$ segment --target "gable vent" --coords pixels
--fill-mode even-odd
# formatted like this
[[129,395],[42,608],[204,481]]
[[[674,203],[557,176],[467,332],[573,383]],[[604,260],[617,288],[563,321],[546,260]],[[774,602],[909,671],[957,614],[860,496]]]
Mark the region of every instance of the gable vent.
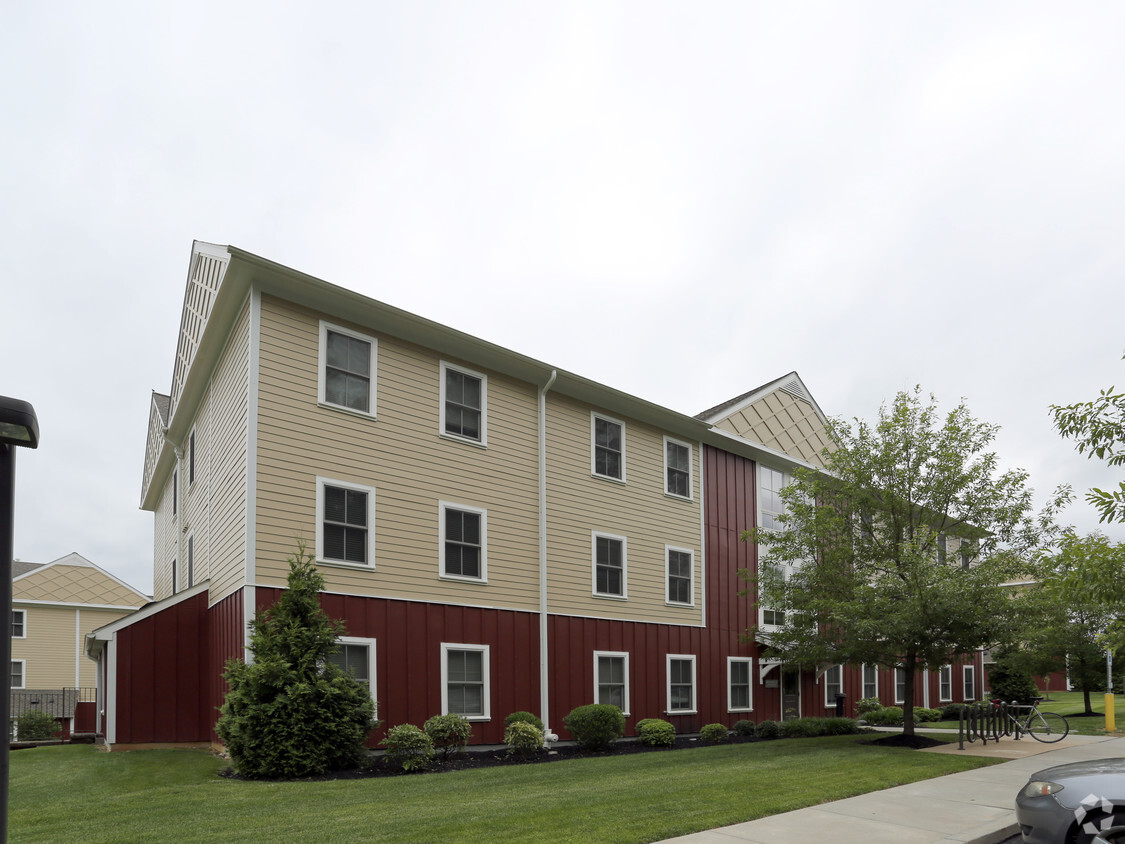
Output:
[[798,377],[793,377],[781,385],[780,389],[792,395],[797,398],[811,403],[812,399],[800,381]]

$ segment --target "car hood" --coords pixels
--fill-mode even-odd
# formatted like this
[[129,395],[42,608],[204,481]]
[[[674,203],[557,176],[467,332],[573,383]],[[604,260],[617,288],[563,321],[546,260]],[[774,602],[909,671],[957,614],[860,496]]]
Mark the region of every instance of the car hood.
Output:
[[1125,758],[1107,758],[1060,765],[1038,771],[1030,777],[1028,781],[1049,781],[1064,785],[1064,790],[1053,795],[1059,803],[1070,808],[1076,808],[1085,797],[1092,794],[1100,798],[1104,798],[1125,806]]

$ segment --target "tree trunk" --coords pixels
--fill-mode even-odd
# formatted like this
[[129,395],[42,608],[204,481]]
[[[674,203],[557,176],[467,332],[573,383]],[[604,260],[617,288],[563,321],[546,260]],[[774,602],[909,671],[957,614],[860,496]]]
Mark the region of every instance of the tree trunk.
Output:
[[1091,694],[1088,686],[1083,688],[1084,700],[1084,706],[1085,708],[1084,715],[1091,716],[1097,714],[1092,710],[1091,699]]
[[903,736],[911,736],[915,735],[915,726],[913,714],[915,697],[915,691],[916,661],[912,653],[908,655],[903,665],[904,673],[903,719]]

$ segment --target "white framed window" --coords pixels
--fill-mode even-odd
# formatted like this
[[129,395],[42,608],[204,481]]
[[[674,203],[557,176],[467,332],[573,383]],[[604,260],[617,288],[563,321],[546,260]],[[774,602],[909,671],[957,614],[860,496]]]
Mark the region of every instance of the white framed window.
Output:
[[320,327],[318,371],[318,403],[324,406],[373,417],[376,413],[377,341],[374,337],[322,321]]
[[905,668],[898,665],[895,669],[895,704],[901,704],[905,702],[906,676]]
[[441,361],[440,366],[440,435],[481,445],[487,445],[487,375]]
[[693,499],[693,473],[692,450],[691,444],[664,436],[665,464],[665,494],[687,499]]
[[490,721],[489,654],[489,645],[441,643],[441,656],[442,713],[459,714],[472,721]]
[[479,508],[439,501],[439,534],[440,578],[483,582],[487,582],[487,510]]
[[25,688],[26,674],[26,660],[20,659],[11,659],[10,689],[21,689]]
[[190,533],[187,540],[186,553],[186,568],[185,572],[186,578],[186,588],[190,589],[194,583],[194,535]]
[[[784,610],[776,609],[759,604],[759,625],[765,628],[775,628],[783,626],[787,620]],[[776,564],[769,567],[779,574],[786,581],[790,580],[795,567],[785,564]],[[761,561],[761,547],[759,547],[759,566],[763,565]]]
[[627,541],[625,537],[604,533],[592,532],[593,573],[593,594],[600,597],[627,598]]
[[374,567],[375,488],[327,478],[316,477],[316,561],[323,563]]
[[625,422],[591,412],[591,471],[594,476],[625,482],[626,478],[625,445]]
[[825,704],[826,708],[833,708],[836,704],[836,695],[843,692],[843,665],[833,665],[826,669],[824,674]]
[[747,712],[753,710],[752,687],[752,658],[746,657],[727,657],[728,712]]
[[629,653],[625,652],[593,651],[594,667],[594,701],[599,704],[608,704],[616,706],[628,715],[630,711],[629,688]]
[[696,657],[692,655],[668,654],[666,667],[667,679],[667,714],[696,713]]
[[863,664],[862,668],[862,681],[863,685],[862,698],[878,698],[878,665]]
[[178,512],[178,469],[173,471],[172,480],[172,515],[175,516]]
[[21,609],[13,609],[11,617],[11,638],[27,638],[27,630],[26,611]]
[[784,472],[759,464],[758,468],[759,482],[759,523],[762,528],[773,530],[782,528],[778,517],[786,512],[786,507],[780,495],[781,491],[790,480]]
[[171,591],[174,595],[178,590],[178,567],[176,558],[173,558],[171,562]]
[[666,559],[666,603],[681,606],[694,606],[694,552],[690,549],[679,548],[665,545]]
[[188,461],[189,487],[195,483],[196,477],[196,430],[193,428],[189,436]]
[[339,650],[329,655],[327,660],[365,685],[369,690],[372,699],[376,706],[375,717],[378,717],[378,705],[376,679],[376,640],[372,638],[352,637],[339,637],[337,641],[339,645]]
[[962,699],[966,702],[976,701],[975,678],[975,673],[974,666],[970,665],[963,665],[963,692]]
[[945,665],[940,667],[939,672],[939,701],[944,702],[948,702],[952,701],[952,669],[951,665]]

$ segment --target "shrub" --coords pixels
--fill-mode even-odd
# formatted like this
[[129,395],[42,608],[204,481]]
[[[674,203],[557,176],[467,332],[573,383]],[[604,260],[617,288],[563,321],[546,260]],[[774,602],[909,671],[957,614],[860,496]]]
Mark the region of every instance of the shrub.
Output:
[[1032,703],[1032,698],[1039,697],[1039,692],[1030,673],[1017,666],[1002,654],[988,672],[988,678],[991,697],[1006,702],[1016,701],[1021,704]]
[[940,708],[940,712],[941,716],[939,720],[959,720],[961,716],[961,712],[966,708],[967,704],[953,703],[944,706]]
[[756,728],[755,722],[748,720],[738,720],[734,726],[734,731],[737,735],[745,737],[754,737]]
[[342,623],[330,620],[319,606],[319,593],[325,582],[301,543],[291,558],[288,585],[278,603],[258,613],[250,623],[252,661],[230,660],[223,675],[229,687],[216,728],[237,770],[243,777],[280,779],[305,777],[354,766],[363,757],[365,740],[373,726],[374,705],[368,687],[329,662],[328,656],[338,649],[337,638],[342,632]]
[[17,733],[19,741],[27,741],[50,740],[60,731],[59,725],[53,717],[47,713],[40,710],[29,710],[17,718]]
[[427,720],[423,726],[423,730],[431,740],[434,748],[440,750],[444,758],[456,755],[467,743],[472,733],[471,723],[464,716],[452,714],[434,716]]
[[856,719],[836,717],[823,718],[825,735],[847,735],[854,734],[859,732],[859,726]]
[[809,737],[824,735],[824,718],[806,717],[805,718],[787,719],[779,724],[779,732],[781,736],[786,738]]
[[777,738],[779,734],[779,726],[776,721],[766,720],[758,724],[756,730],[756,734],[758,738],[769,739]]
[[522,722],[532,724],[542,732],[544,729],[544,725],[542,721],[539,717],[528,711],[518,711],[510,713],[504,721],[506,728],[515,722]]
[[724,743],[728,741],[730,732],[725,725],[718,723],[713,723],[703,726],[700,732],[701,740],[705,743],[711,744]]
[[[885,707],[868,714],[866,720],[870,723],[879,726],[888,726],[901,725],[904,720],[904,712],[902,707],[896,706],[891,707]],[[918,719],[918,709],[914,710],[914,719],[916,723]]]
[[637,723],[636,727],[640,743],[648,746],[659,747],[673,747],[675,740],[675,729],[672,724],[661,719],[643,719]]
[[567,729],[573,734],[578,745],[587,750],[603,750],[615,742],[624,733],[625,717],[618,707],[606,704],[590,704],[575,708],[563,718],[563,722]]
[[871,712],[882,708],[882,704],[877,697],[869,697],[858,700],[856,704],[857,715],[864,716]]
[[921,723],[930,723],[939,721],[942,719],[940,710],[929,708],[920,708],[916,707],[914,710],[915,721]]
[[513,720],[505,729],[504,740],[508,747],[509,755],[531,756],[539,752],[543,747],[543,730],[528,721],[520,720]]
[[386,747],[385,756],[390,763],[407,771],[424,770],[430,766],[434,755],[433,741],[424,731],[411,724],[404,724],[390,728],[380,744]]

